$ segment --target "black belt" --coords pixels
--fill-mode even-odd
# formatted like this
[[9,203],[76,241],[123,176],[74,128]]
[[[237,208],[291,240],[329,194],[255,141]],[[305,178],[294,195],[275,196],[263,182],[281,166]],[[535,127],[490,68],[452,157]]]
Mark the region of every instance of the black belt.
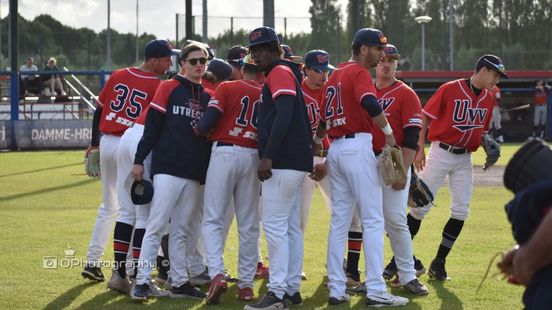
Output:
[[439,145],[439,147],[445,150],[454,154],[465,154],[469,152],[467,149],[463,148],[456,148],[448,144],[440,142]]
[[230,143],[222,142],[218,141],[220,142],[217,142],[217,147],[228,146],[234,146],[234,144]]
[[350,139],[355,138],[355,133],[351,133],[353,134],[349,134],[336,137],[333,139]]

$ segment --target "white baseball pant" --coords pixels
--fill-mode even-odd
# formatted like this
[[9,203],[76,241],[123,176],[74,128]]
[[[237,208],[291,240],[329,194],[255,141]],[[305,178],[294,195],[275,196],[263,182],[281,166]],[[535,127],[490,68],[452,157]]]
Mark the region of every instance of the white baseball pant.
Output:
[[[132,177],[131,175],[137,146],[143,134],[144,125],[136,124],[132,127],[127,129],[121,138],[119,145],[117,161],[117,194],[119,205],[119,209],[117,221],[131,225],[136,229],[145,229],[149,215],[150,205],[133,205],[128,188],[127,180]],[[144,180],[151,181],[150,173],[151,165],[151,153],[144,159]]]
[[202,227],[202,235],[210,241],[205,246],[209,275],[212,279],[218,274],[224,274],[225,269],[223,255],[227,233],[226,222],[227,209],[232,206],[231,202],[233,197],[239,238],[238,277],[238,287],[252,287],[257,265],[257,243],[259,232],[259,222],[258,205],[260,185],[257,175],[257,167],[259,162],[257,149],[237,146],[219,146],[214,143],[211,154],[205,189],[205,214]]
[[383,243],[384,223],[382,207],[382,193],[380,177],[377,168],[377,162],[372,149],[372,135],[368,133],[356,133],[354,138],[347,138],[335,139],[330,146],[328,156],[332,198],[332,210],[328,244],[327,263],[329,283],[329,296],[339,298],[345,295],[346,283],[346,277],[343,268],[343,256],[345,252],[348,234],[356,205],[358,209],[363,230],[363,237],[364,249],[367,294],[376,294],[386,291],[386,284],[382,277],[383,267]]
[[546,104],[542,104],[544,105],[535,105],[534,113],[533,124],[535,126],[542,125],[543,127],[546,123],[546,120],[547,108]]
[[494,106],[492,112],[491,126],[490,127],[495,129],[498,130],[502,128],[501,125],[501,114],[500,107],[498,106]]
[[[451,218],[464,221],[469,213],[469,205],[471,198],[473,188],[472,165],[471,153],[461,154],[454,154],[439,147],[439,141],[431,142],[431,144],[424,169],[419,173],[419,177],[425,182],[435,197],[437,192],[443,183],[447,174],[449,178],[449,184],[452,198],[451,213]],[[411,208],[410,213],[415,219],[422,220],[429,211],[431,204],[420,208]]]
[[[303,185],[302,193],[301,210],[301,228],[304,233],[307,227],[308,219],[312,203],[312,197],[314,189],[317,184],[320,189],[323,197],[327,206],[331,211],[331,197],[330,182],[328,176],[318,182],[313,180],[308,176],[306,176]],[[325,159],[324,157],[314,156],[313,159],[313,165],[324,163]]]
[[104,253],[105,248],[108,241],[113,232],[113,228],[119,208],[117,196],[117,156],[119,144],[121,137],[106,134],[101,137],[99,149],[100,151],[100,169],[102,185],[102,203],[99,208],[97,217],[92,234],[88,249],[87,256],[88,262],[99,263]]
[[397,266],[400,283],[404,285],[416,278],[416,272],[414,268],[412,241],[406,218],[406,209],[408,198],[411,172],[408,168],[406,187],[402,190],[395,190],[390,186],[382,184],[382,198],[383,204],[384,226],[390,240],[391,247],[395,256],[395,261]]
[[300,291],[303,256],[303,234],[300,226],[301,218],[301,192],[306,172],[284,169],[273,169],[271,178],[265,181],[262,185],[262,220],[270,261],[268,290],[274,293],[278,298],[282,298],[286,292],[291,295]]
[[187,256],[189,250],[186,244],[186,240],[190,233],[190,229],[195,213],[201,212],[198,208],[198,199],[201,191],[199,182],[197,181],[164,174],[158,174],[153,177],[154,193],[149,217],[142,245],[136,284],[142,284],[151,283],[151,272],[155,263],[156,255],[160,246],[162,236],[165,232],[165,228],[170,218],[169,235],[169,257],[171,264],[171,278],[173,286],[180,286],[188,281]]

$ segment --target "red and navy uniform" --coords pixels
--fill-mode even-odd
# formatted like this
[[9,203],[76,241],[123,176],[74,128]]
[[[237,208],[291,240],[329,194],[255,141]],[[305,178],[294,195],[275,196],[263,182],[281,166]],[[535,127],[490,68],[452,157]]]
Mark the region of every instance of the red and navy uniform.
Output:
[[331,75],[325,87],[322,109],[322,114],[326,121],[326,127],[328,135],[333,138],[356,133],[372,133],[372,119],[368,113],[360,103],[366,95],[376,97],[376,92],[372,78],[368,70],[359,64],[351,61],[339,64],[338,68]]
[[[422,128],[422,109],[420,101],[415,92],[407,85],[399,80],[388,87],[380,89],[376,89],[378,102],[382,108],[389,124],[392,128],[394,137],[397,145],[402,146],[404,141],[405,129],[409,127],[413,127]],[[376,153],[380,153],[385,144],[385,136],[381,130],[378,129],[373,131],[373,148]]]
[[548,96],[548,91],[545,87],[543,91],[542,89],[537,88],[534,95],[534,102],[536,106],[546,105],[547,104]]
[[432,141],[439,141],[458,148],[464,148],[471,152],[476,151],[481,143],[481,137],[483,133],[487,132],[492,114],[493,104],[494,100],[487,90],[483,89],[478,96],[470,88],[468,79],[461,79],[448,82],[441,86],[424,107],[422,111],[431,119],[431,123],[429,127],[428,139]]
[[205,92],[201,84],[196,84],[186,79],[180,75],[176,75],[173,79],[164,81],[160,84],[149,109],[142,138],[138,145],[134,164],[142,164],[151,149],[152,157],[151,175],[164,174],[195,180],[204,183],[210,156],[211,143],[203,137],[196,136],[193,130],[205,110],[210,99],[210,95]]
[[218,141],[245,147],[257,148],[257,111],[259,106],[261,91],[261,85],[255,81],[247,80],[236,80],[222,83],[217,87],[214,95],[209,102],[208,109],[214,108],[219,111],[220,115],[215,127],[211,136],[211,141]]
[[[301,73],[297,64],[280,59],[265,71],[266,78],[262,91],[258,120],[258,147],[260,159],[267,158],[272,159],[272,169],[288,169],[300,171],[311,171],[313,165],[312,136],[308,116],[301,89]],[[277,116],[276,100],[280,100],[279,96],[288,95],[293,97],[293,108],[289,115],[284,116],[290,118],[289,128],[281,128],[273,125]]]
[[500,89],[498,86],[494,86],[489,92],[489,95],[493,98],[494,102],[493,106],[499,106],[500,104],[501,95],[500,94]]
[[127,128],[131,126],[140,115],[147,109],[160,82],[159,78],[153,73],[141,71],[137,68],[126,68],[115,71],[107,82],[100,94],[98,100],[98,107],[102,109],[99,127],[100,132],[117,136],[121,136]]
[[[323,96],[323,88],[315,90],[310,89],[307,84],[305,80],[303,80],[301,85],[304,99],[306,105],[311,128],[312,132],[312,136],[314,137],[317,129],[322,118],[320,111],[320,107]],[[330,139],[326,136],[322,141],[322,150],[329,150]]]

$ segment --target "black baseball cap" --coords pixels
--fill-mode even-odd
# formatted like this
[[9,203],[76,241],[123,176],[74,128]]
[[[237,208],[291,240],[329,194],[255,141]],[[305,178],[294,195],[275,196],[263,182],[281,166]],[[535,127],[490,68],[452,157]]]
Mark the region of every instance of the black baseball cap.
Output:
[[495,71],[503,78],[508,79],[508,77],[506,73],[505,72],[505,67],[501,59],[497,56],[490,54],[486,54],[479,58],[476,64],[476,72],[477,72],[483,67],[485,67],[491,69]]
[[144,205],[149,203],[152,201],[154,190],[152,183],[143,179],[142,181],[135,181],[132,185],[130,193],[131,193],[131,199],[134,205]]
[[230,77],[232,73],[232,69],[231,65],[227,62],[223,60],[218,58],[214,58],[214,59],[210,61],[206,71],[208,71],[212,73],[218,78],[221,80],[228,80]]
[[304,66],[312,69],[318,72],[322,72],[329,71],[329,55],[326,51],[322,50],[311,50],[305,54],[305,58]]
[[244,47],[240,45],[234,45],[236,46],[232,46],[228,52],[227,57],[227,61],[231,61],[243,59],[247,53],[247,49]]
[[169,44],[167,40],[153,40],[149,42],[148,42],[145,47],[145,57],[148,58],[158,58],[162,57],[171,56],[173,53],[173,51]]
[[356,32],[352,44],[353,46],[366,45],[370,46],[374,46],[385,47],[387,43],[387,39],[381,31],[377,29],[371,28],[362,28]]
[[277,35],[274,29],[264,26],[266,27],[261,27],[257,28],[250,32],[249,37],[249,43],[248,47],[250,47],[271,42],[275,42],[279,43],[279,40]]
[[284,58],[290,60],[291,60],[294,55],[292,50],[290,46],[289,45],[281,44],[281,46],[284,52]]

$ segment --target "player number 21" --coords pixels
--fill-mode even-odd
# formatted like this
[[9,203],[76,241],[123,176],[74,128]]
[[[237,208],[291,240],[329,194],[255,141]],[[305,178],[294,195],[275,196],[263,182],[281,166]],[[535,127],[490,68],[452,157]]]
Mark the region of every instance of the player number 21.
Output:
[[335,87],[331,86],[328,87],[325,94],[326,104],[325,116],[326,118],[327,119],[333,116],[334,116],[334,109],[333,102],[335,97],[337,97],[337,105],[336,109],[337,111],[336,115],[338,116],[343,114],[343,108],[341,98],[341,83],[338,83],[337,88],[337,90]]

